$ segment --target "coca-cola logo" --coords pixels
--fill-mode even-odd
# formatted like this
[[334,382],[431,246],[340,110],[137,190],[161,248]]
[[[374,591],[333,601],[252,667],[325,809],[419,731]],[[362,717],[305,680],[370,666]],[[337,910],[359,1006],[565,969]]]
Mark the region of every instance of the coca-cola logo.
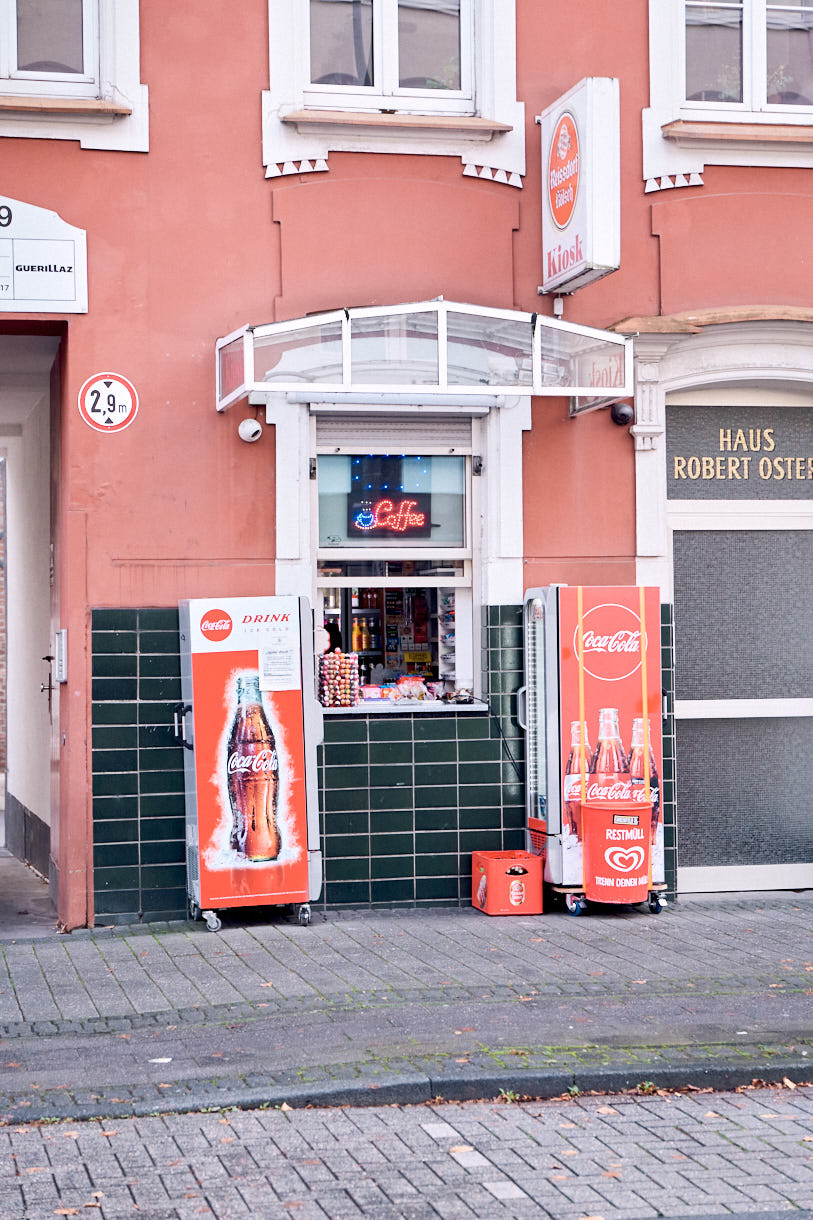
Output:
[[[639,615],[629,607],[618,604],[603,604],[590,609],[583,615],[583,655],[585,672],[600,681],[618,681],[629,677],[639,669],[641,664],[641,625]],[[573,634],[573,652],[578,656],[578,623]]]
[[610,868],[623,873],[629,873],[637,870],[644,864],[645,852],[641,846],[626,848],[617,847],[605,849],[604,858]]
[[240,754],[238,750],[233,751],[228,757],[227,768],[229,774],[246,772],[263,773],[277,770],[277,761],[276,750],[264,749],[254,754]]
[[232,630],[232,620],[229,614],[221,609],[213,609],[204,613],[200,622],[200,632],[207,639],[214,642],[225,640],[230,634]]

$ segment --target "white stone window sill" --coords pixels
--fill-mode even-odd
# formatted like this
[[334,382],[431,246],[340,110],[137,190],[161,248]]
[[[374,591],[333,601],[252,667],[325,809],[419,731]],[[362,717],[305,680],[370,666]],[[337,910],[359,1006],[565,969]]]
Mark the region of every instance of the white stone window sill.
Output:
[[416,131],[426,136],[438,133],[445,137],[450,134],[463,135],[469,139],[488,141],[496,135],[508,133],[514,129],[512,124],[476,116],[433,115],[368,111],[325,110],[307,108],[280,115],[282,123],[293,125],[298,131],[334,130],[344,128],[349,130],[368,129],[383,131]]
[[662,125],[661,129],[664,137],[680,145],[684,144],[691,145],[697,142],[719,142],[774,144],[813,144],[813,124],[798,125],[794,124],[702,121],[679,119]]
[[131,106],[102,99],[85,98],[54,97],[46,95],[1,95],[0,100],[0,112],[9,113],[41,114],[109,118],[132,115],[133,111]]

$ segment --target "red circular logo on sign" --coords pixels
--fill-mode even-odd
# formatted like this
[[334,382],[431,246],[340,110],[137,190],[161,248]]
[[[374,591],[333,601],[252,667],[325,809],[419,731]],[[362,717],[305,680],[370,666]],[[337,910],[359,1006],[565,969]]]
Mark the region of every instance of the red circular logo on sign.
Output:
[[220,609],[212,609],[203,614],[200,624],[201,634],[207,639],[214,642],[218,642],[226,639],[232,631],[232,619],[228,613]]
[[569,223],[574,213],[578,192],[580,172],[580,155],[578,129],[573,115],[566,111],[557,122],[552,135],[548,163],[548,200],[553,222],[560,229],[564,229]]
[[96,431],[113,433],[122,431],[132,423],[138,413],[139,399],[135,387],[129,379],[117,373],[108,372],[94,375],[86,380],[79,391],[78,400],[79,412],[84,421]]
[[[639,669],[641,664],[641,627],[639,615],[630,608],[617,604],[602,604],[587,611],[583,618],[583,652],[585,673],[601,681],[616,681],[629,677]],[[573,634],[573,653],[578,657],[578,625]]]

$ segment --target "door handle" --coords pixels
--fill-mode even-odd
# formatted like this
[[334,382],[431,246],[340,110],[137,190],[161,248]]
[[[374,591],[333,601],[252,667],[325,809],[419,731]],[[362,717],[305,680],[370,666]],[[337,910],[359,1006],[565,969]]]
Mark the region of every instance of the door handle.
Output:
[[192,704],[181,702],[173,706],[174,734],[176,742],[187,749],[193,749],[193,742],[186,739],[186,714],[192,710]]

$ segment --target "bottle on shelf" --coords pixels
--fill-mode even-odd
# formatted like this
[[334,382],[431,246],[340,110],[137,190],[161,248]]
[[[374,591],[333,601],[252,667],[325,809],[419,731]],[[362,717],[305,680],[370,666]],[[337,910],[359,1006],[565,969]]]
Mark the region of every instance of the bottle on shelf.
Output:
[[360,622],[361,651],[369,651],[371,647],[371,638],[369,626],[367,618],[363,617]]
[[362,638],[360,621],[355,617],[352,624],[351,641],[351,651],[356,653],[362,649]]

